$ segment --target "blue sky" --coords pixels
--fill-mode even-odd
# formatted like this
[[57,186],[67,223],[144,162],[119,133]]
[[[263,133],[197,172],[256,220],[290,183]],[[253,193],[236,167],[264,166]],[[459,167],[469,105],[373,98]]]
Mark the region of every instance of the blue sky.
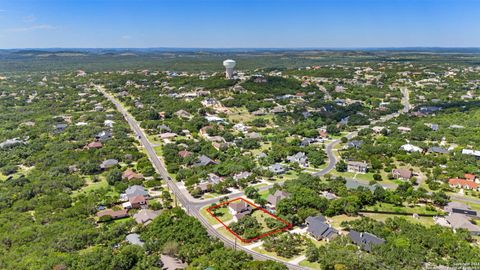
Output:
[[91,48],[108,47],[152,47],[229,48],[266,47],[270,48],[335,47],[347,48],[364,47],[409,47],[413,46],[460,47],[480,47],[480,1],[473,0],[201,0],[0,0],[0,48],[87,47]]

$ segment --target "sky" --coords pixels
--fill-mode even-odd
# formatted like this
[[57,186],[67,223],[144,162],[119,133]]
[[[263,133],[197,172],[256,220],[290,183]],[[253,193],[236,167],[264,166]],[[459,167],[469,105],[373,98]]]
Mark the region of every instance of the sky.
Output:
[[480,0],[0,0],[0,48],[140,48],[163,47],[199,48],[352,48],[375,47],[480,47]]

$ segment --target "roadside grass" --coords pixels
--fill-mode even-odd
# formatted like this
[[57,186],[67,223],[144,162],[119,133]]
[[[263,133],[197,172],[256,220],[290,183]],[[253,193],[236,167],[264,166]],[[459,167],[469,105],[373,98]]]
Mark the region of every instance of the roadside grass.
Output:
[[[221,221],[225,222],[232,219],[233,217],[226,207],[221,207],[215,212],[217,213],[216,215]],[[201,209],[201,214],[206,218],[208,223],[212,225],[219,224],[219,223],[213,216],[208,213],[207,208],[211,206],[208,206]]]
[[274,252],[269,252],[264,249],[263,246],[259,246],[252,249],[252,250],[265,255],[270,256],[283,261],[288,261],[293,259],[295,258],[288,258],[282,257],[278,255]]
[[321,269],[321,267],[319,263],[315,262],[310,262],[306,259],[302,261],[298,264],[301,266],[313,269]]

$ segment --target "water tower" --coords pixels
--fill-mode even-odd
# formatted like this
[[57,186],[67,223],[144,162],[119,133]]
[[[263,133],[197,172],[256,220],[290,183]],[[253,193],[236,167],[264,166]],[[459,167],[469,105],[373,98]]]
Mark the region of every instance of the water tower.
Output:
[[226,78],[228,79],[232,79],[233,77],[234,72],[234,68],[236,64],[236,62],[234,60],[228,59],[224,61],[223,62],[224,67],[225,65],[226,71]]

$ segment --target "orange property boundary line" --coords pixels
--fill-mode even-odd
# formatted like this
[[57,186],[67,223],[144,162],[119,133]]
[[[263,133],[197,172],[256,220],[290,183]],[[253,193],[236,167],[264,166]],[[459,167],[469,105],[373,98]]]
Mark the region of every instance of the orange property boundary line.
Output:
[[[262,207],[258,206],[251,202],[242,198],[235,198],[237,199],[230,200],[216,205],[210,206],[207,210],[207,212],[219,222],[231,233],[239,240],[244,243],[249,243],[260,239],[265,237],[282,231],[287,231],[294,226],[290,223],[274,215]],[[236,233],[227,225],[218,218],[212,211],[212,210],[231,203],[238,200],[241,200],[248,204],[254,208],[254,210],[260,210],[277,220],[285,224],[286,226],[260,235],[253,238],[246,239],[240,236]]]

